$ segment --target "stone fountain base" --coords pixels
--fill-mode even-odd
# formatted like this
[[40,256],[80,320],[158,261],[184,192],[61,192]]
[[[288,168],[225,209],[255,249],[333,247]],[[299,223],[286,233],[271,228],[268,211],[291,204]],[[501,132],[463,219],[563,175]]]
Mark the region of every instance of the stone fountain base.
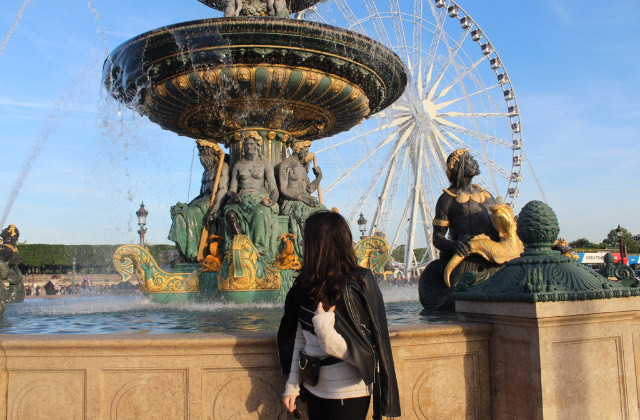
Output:
[[[634,362],[640,358],[640,297],[571,302],[522,303],[486,302],[459,302],[459,309],[478,322],[457,322],[391,327],[391,340],[399,383],[403,419],[543,419],[588,418],[626,419],[638,418],[639,370]],[[285,382],[278,365],[274,333],[217,334],[44,336],[0,335],[0,416],[9,419],[262,419],[275,419],[282,410],[280,396]]]
[[[279,369],[274,333],[216,333],[170,335],[0,336],[0,418],[16,419],[275,419],[283,409],[280,399],[284,386],[284,378]],[[452,323],[447,324],[395,327],[391,329],[392,344],[400,387],[403,418],[460,418],[460,413],[466,413],[475,419],[490,418],[488,346],[491,327],[485,324]]]

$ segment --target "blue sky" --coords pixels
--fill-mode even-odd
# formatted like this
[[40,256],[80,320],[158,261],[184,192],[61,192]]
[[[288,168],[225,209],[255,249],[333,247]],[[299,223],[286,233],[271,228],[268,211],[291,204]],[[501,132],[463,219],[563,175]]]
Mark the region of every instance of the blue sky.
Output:
[[[151,243],[166,243],[170,224],[169,207],[176,202],[190,200],[198,190],[201,168],[193,156],[193,141],[164,131],[106,98],[100,84],[101,68],[108,51],[142,32],[173,23],[222,15],[194,0],[181,2],[105,0],[77,1],[4,1],[0,16],[0,35],[5,42],[0,47],[0,149],[4,158],[0,170],[0,211],[8,212],[4,225],[15,223],[21,231],[21,240],[29,243],[106,244],[137,242],[135,214],[142,200],[149,211],[147,240]],[[622,0],[610,5],[596,0],[482,1],[461,0],[457,3],[480,25],[502,57],[518,97],[526,150],[549,204],[558,216],[562,236],[571,241],[581,236],[599,242],[618,224],[640,234],[637,162],[640,156],[640,36],[640,1]],[[525,170],[516,212],[528,201],[543,199],[530,174]],[[16,18],[23,5],[25,9],[16,24]]]

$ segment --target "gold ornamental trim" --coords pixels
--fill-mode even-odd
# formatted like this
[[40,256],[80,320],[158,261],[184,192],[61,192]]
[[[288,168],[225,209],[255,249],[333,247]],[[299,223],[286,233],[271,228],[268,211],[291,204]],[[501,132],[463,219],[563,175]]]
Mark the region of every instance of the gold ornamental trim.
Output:
[[137,245],[123,245],[114,251],[113,260],[113,265],[116,270],[121,276],[123,282],[131,280],[135,277],[137,277],[141,291],[147,293],[190,293],[199,292],[199,281],[197,273],[169,273],[161,269],[148,251],[144,248]]
[[239,234],[234,237],[230,248],[226,255],[222,266],[228,267],[226,275],[218,275],[218,290],[223,292],[246,291],[276,291],[280,290],[281,284],[281,275],[279,270],[275,270],[271,268],[260,259],[260,254],[248,236]]
[[450,222],[446,220],[436,219],[433,220],[433,225],[436,226],[444,227],[448,227],[450,226]]
[[360,241],[355,245],[354,250],[358,264],[362,267],[370,269],[375,274],[382,274],[385,272],[385,268],[391,257],[391,248],[387,241],[384,238],[376,236],[370,236]]

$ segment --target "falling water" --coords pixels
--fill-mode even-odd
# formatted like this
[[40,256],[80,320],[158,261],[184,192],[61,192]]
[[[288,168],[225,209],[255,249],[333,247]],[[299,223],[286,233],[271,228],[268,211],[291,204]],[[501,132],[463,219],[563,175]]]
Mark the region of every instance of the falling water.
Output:
[[[102,40],[104,44],[105,50],[105,55],[109,56],[109,50],[104,28],[102,25],[102,21],[101,16],[98,12],[97,9],[92,6],[92,0],[88,0],[88,4],[87,5],[90,11],[94,16],[97,23],[97,30],[98,38]],[[29,1],[31,0],[26,0]]]
[[[39,154],[44,144],[49,137],[52,129],[51,124],[48,124],[43,131],[37,138],[27,159],[13,187],[0,220],[0,226],[4,226],[9,213],[16,198],[29,172],[33,162]],[[49,121],[53,118],[50,116]]]
[[[14,203],[30,171],[33,162],[38,156],[43,146],[48,140],[53,128],[53,121],[61,121],[66,114],[66,110],[61,116],[60,111],[64,109],[63,105],[66,101],[66,97],[71,89],[70,87],[67,93],[58,102],[49,116],[43,129],[34,142],[33,146],[11,191],[0,220],[0,228],[5,225],[6,221]],[[25,0],[5,38],[0,46],[0,57],[14,30],[31,0]],[[97,29],[98,37],[104,42],[107,55],[108,53],[108,47],[101,21],[101,18],[96,9],[92,7],[92,1],[88,0],[88,9],[93,13],[97,22]],[[73,86],[80,86],[77,80],[70,85]]]
[[87,72],[93,71],[93,65],[88,68],[83,70],[79,78],[75,79],[55,104],[44,125],[41,131],[34,141],[32,148],[12,189],[6,204],[0,220],[0,227],[4,226],[8,216],[17,197],[29,173],[34,160],[38,157],[43,147],[49,139],[54,127],[54,122],[63,121],[69,111],[68,107],[64,105],[70,102],[70,98],[77,94],[76,90],[83,84],[79,82]]
[[[21,18],[23,13],[26,8],[26,7],[31,0],[25,0],[25,1],[22,6],[18,12],[14,21],[5,38],[0,46],[0,57],[1,57],[4,50],[18,22]],[[3,218],[3,222],[4,224],[4,220]]]

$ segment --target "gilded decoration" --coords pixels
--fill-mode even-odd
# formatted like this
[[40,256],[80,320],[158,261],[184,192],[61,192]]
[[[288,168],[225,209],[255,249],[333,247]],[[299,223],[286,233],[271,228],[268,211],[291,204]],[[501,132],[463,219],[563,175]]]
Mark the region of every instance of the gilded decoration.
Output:
[[[131,39],[112,51],[103,66],[103,84],[111,96],[165,129],[181,135],[223,144],[229,148],[229,169],[256,159],[256,150],[248,141],[245,159],[241,159],[241,136],[247,131],[256,132],[261,138],[257,155],[267,176],[269,201],[264,201],[259,180],[253,186],[249,181],[246,193],[222,215],[207,214],[207,222],[223,226],[225,240],[213,238],[202,264],[194,273],[167,273],[161,270],[144,248],[129,245],[117,250],[113,262],[123,279],[138,277],[142,291],[153,293],[180,291],[197,291],[200,273],[202,290],[237,291],[275,291],[283,298],[294,277],[291,271],[301,267],[294,234],[287,233],[286,214],[271,223],[272,216],[278,216],[278,188],[270,170],[286,157],[283,147],[292,139],[310,141],[347,131],[369,116],[389,106],[403,94],[407,81],[407,70],[401,59],[389,48],[359,33],[325,24],[287,18],[292,11],[307,9],[318,0],[203,0],[224,8],[225,18],[196,20],[155,29]],[[383,272],[389,253],[388,244],[371,237],[370,244],[363,247],[361,260],[375,272]],[[250,219],[260,229],[260,240],[255,239],[254,230],[237,225]],[[266,203],[273,215],[258,206]],[[260,17],[265,14],[284,18]],[[279,234],[281,248],[277,248]],[[321,204],[319,184],[317,189]]]
[[356,256],[359,265],[365,268],[369,268],[374,274],[383,274],[385,271],[385,267],[389,262],[391,257],[390,246],[384,238],[377,236],[370,236],[360,241],[355,245],[354,249]]
[[217,235],[209,235],[208,255],[204,259],[202,263],[203,271],[219,272],[222,266],[223,256],[223,243],[224,237]]
[[462,292],[456,292],[454,296],[456,300],[523,302],[570,301],[640,296],[640,290],[637,284],[627,285],[621,281],[612,281],[579,263],[574,259],[563,255],[552,247],[558,235],[559,227],[556,215],[548,205],[539,201],[531,201],[525,205],[519,214],[517,232],[524,244],[524,251],[521,256],[505,263],[502,268],[482,283]]
[[283,245],[283,249],[277,254],[276,260],[273,266],[282,270],[287,269],[298,270],[302,268],[299,258],[295,254],[294,249],[294,245],[293,241],[297,238],[294,234],[290,233],[286,233],[277,238],[282,241]]
[[[281,128],[310,140],[345,132],[369,115],[389,105],[402,94],[406,81],[405,68],[400,59],[388,48],[357,33],[328,25],[288,19],[230,17],[223,19],[206,19],[154,30],[139,36],[115,49],[105,63],[103,74],[105,86],[112,96],[143,114],[163,128],[186,136],[219,140],[228,130],[249,126],[267,127],[273,116],[270,108],[290,108],[294,114],[284,120]],[[181,47],[174,40],[197,37],[199,48],[195,51]],[[297,116],[302,112],[312,112],[313,118]],[[256,113],[257,109],[266,110],[268,115]]]
[[198,292],[199,284],[197,273],[170,273],[166,272],[159,267],[154,259],[146,249],[137,245],[125,245],[120,247],[114,252],[113,259],[113,264],[116,270],[121,276],[123,281],[130,281],[135,275],[138,279],[141,291],[148,293],[183,293]]
[[[481,256],[486,260],[494,263],[501,264],[518,257],[524,250],[524,246],[516,233],[517,227],[512,208],[506,204],[500,204],[490,208],[491,212],[491,222],[498,232],[501,240],[498,243],[485,234],[478,235],[472,238],[469,242],[470,249],[469,254],[476,254]],[[454,254],[449,261],[445,268],[444,279],[447,287],[451,287],[451,274],[456,267],[466,258],[464,255]]]
[[[196,88],[189,85],[189,78],[182,74],[173,84],[185,85],[188,89],[172,90],[172,95],[167,98],[167,81],[155,87],[148,99],[147,107],[171,107],[177,96],[182,96],[183,109],[179,118],[180,124],[191,133],[219,141],[230,131],[243,127],[253,126],[274,129],[285,129],[297,138],[314,138],[334,130],[345,121],[361,120],[370,113],[368,98],[359,87],[315,71],[301,71],[295,67],[279,67],[268,71],[261,66],[235,68],[236,79],[219,77],[220,71],[202,70],[195,73],[211,97],[210,101],[188,107],[190,91]],[[278,87],[277,81],[281,79],[288,82]],[[300,73],[299,77],[290,77],[292,72]],[[251,82],[251,84],[242,86],[241,82]],[[261,90],[255,86],[268,86]]]
[[232,244],[222,265],[228,268],[225,276],[224,270],[218,278],[218,290],[223,291],[243,291],[266,290],[280,290],[281,282],[279,270],[274,270],[268,267],[260,258],[260,254],[247,235],[238,234],[233,237]]

